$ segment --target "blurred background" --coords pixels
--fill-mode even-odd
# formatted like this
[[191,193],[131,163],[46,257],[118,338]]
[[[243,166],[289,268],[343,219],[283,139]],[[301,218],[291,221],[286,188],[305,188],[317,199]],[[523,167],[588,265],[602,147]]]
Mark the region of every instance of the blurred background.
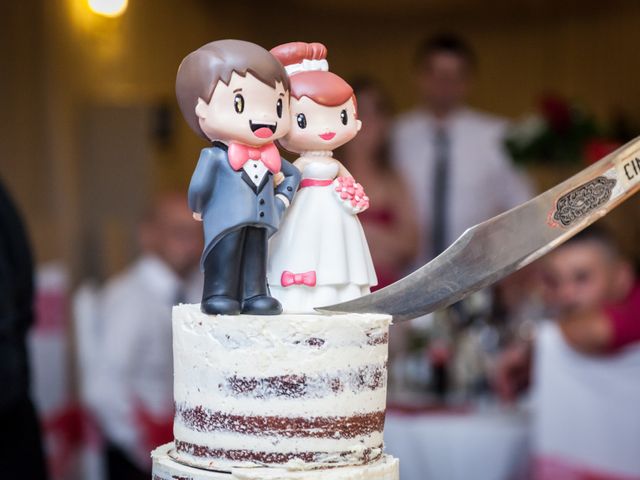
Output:
[[[34,321],[27,340],[31,371],[31,394],[39,420],[50,479],[134,478],[132,470],[148,475],[148,449],[171,437],[169,305],[178,300],[198,301],[199,277],[195,269],[202,241],[182,200],[203,142],[182,120],[173,94],[176,70],[184,55],[212,40],[237,37],[268,48],[293,40],[319,41],[328,46],[330,69],[350,81],[362,96],[363,139],[359,145],[371,150],[371,163],[346,145],[340,157],[381,207],[362,218],[381,281],[391,282],[433,256],[433,222],[431,184],[411,184],[411,154],[414,124],[427,120],[448,126],[455,157],[456,139],[482,137],[486,122],[493,144],[467,142],[464,150],[473,194],[452,204],[461,221],[444,236],[447,243],[471,220],[485,219],[558,183],[640,133],[640,99],[637,33],[640,22],[640,3],[632,0],[593,1],[419,0],[221,2],[216,0],[25,0],[0,2],[0,179],[19,211],[32,246],[36,277]],[[386,447],[401,460],[403,479],[458,479],[569,478],[640,479],[640,426],[630,402],[639,400],[640,355],[635,347],[640,319],[633,273],[640,260],[640,199],[633,198],[599,223],[599,230],[563,251],[570,259],[546,259],[455,308],[393,329],[389,408]],[[449,117],[467,105],[484,114],[455,134]],[[484,147],[495,149],[500,161],[487,168],[511,172],[500,180],[483,172]],[[484,201],[487,190],[513,191],[491,209],[466,215]],[[464,82],[457,99],[438,104],[438,95],[447,95],[447,82]],[[423,161],[436,161],[443,153],[429,141],[423,149],[435,148]],[[573,291],[557,299],[562,282],[574,282]],[[584,406],[571,420],[558,404],[575,411],[575,402]],[[539,388],[527,391],[532,364]],[[156,312],[145,308],[156,299],[167,307]],[[584,285],[598,277],[602,292]],[[367,120],[378,134],[366,136]],[[582,430],[578,426],[591,417],[597,419]],[[605,284],[620,286],[614,293],[606,291]],[[570,376],[574,388],[563,391]],[[587,264],[602,253],[601,263]],[[587,399],[607,391],[604,399]]]

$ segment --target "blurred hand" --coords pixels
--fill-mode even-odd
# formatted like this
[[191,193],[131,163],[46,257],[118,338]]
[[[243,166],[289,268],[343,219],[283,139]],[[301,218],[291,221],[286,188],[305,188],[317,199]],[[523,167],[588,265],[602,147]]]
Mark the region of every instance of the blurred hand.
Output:
[[525,343],[518,343],[509,346],[499,355],[492,380],[492,383],[498,397],[503,401],[509,403],[514,402],[520,393],[524,391],[529,385],[531,362],[531,348],[529,344]]
[[202,217],[200,213],[194,212],[193,213],[193,218],[197,221],[202,221]]
[[613,328],[611,322],[603,311],[599,309],[583,310],[565,314],[558,319],[558,324],[567,343],[576,350],[585,354],[597,354],[606,352],[611,344],[613,339]]

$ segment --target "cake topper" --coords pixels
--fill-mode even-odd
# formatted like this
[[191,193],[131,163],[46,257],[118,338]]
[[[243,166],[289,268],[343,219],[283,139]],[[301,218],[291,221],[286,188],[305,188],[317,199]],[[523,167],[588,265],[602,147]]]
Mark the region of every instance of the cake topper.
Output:
[[[241,40],[221,40],[206,44],[184,58],[178,70],[176,82],[177,99],[184,118],[194,131],[213,143],[202,150],[189,187],[188,202],[195,219],[203,222],[205,245],[201,263],[205,275],[201,310],[210,314],[279,314],[282,310],[280,303],[269,294],[266,278],[268,238],[277,231],[280,219],[292,200],[300,180],[300,173],[295,167],[281,157],[273,142],[287,134],[290,126],[289,97],[289,80],[284,68],[268,51],[257,45]],[[279,181],[276,187],[274,177]]]
[[302,181],[295,201],[287,213],[281,229],[272,239],[268,271],[269,284],[273,295],[281,301],[287,312],[313,312],[314,307],[355,298],[366,294],[377,281],[367,243],[357,215],[369,207],[369,200],[363,189],[340,162],[333,157],[332,151],[355,137],[361,127],[353,89],[342,78],[328,71],[327,48],[319,43],[293,42],[276,47],[270,51],[285,65],[291,86],[291,130],[278,141],[284,148],[301,156],[293,163],[302,173]]

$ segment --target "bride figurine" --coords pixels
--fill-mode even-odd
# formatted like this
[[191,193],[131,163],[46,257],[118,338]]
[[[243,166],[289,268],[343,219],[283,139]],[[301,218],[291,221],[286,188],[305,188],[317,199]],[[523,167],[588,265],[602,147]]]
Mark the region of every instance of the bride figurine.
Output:
[[352,88],[340,77],[328,71],[327,48],[319,43],[293,42],[276,47],[270,51],[285,67],[291,82],[291,128],[289,133],[278,141],[284,148],[301,156],[293,164],[303,173],[300,188],[277,233],[271,238],[268,277],[271,294],[281,302],[285,312],[297,313],[314,312],[314,308],[349,300],[367,294],[377,281],[365,236],[357,215],[369,207],[369,199],[344,166],[333,157],[333,150],[354,138],[362,126],[357,117],[356,100]]

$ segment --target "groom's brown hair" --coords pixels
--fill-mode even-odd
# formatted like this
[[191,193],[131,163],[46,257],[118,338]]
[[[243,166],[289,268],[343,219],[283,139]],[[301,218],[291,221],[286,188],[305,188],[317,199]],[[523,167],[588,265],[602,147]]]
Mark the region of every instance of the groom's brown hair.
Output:
[[195,110],[199,98],[209,102],[215,88],[219,81],[228,84],[234,72],[244,77],[248,72],[264,83],[275,88],[277,82],[283,83],[285,90],[289,90],[289,79],[283,66],[274,56],[265,49],[255,44],[239,40],[220,40],[206,44],[185,57],[179,67],[176,80],[176,94],[179,106],[184,117],[191,128],[202,137],[209,139],[201,129]]

